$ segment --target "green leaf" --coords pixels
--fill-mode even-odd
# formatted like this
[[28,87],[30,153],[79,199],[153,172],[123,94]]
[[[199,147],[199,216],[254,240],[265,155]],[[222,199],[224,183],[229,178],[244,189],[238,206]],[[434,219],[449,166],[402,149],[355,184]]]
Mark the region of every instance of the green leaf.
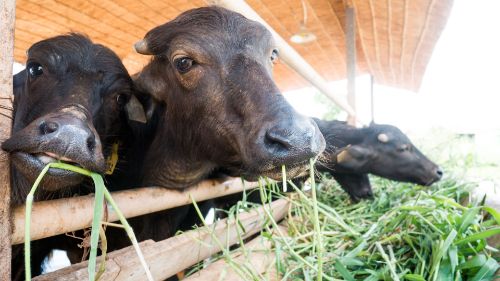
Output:
[[335,268],[344,279],[344,280],[351,281],[355,281],[354,277],[351,274],[347,269],[342,263],[339,259],[336,259],[334,265]]
[[495,273],[500,267],[495,259],[491,258],[490,257],[487,261],[478,272],[470,281],[487,281],[491,280]]
[[462,233],[473,223],[477,216],[480,210],[480,208],[476,208],[478,207],[474,208],[471,208],[465,212],[462,216],[460,220],[460,225],[457,232]]
[[450,261],[451,271],[454,272],[455,272],[455,270],[458,265],[458,250],[456,245],[451,245],[449,249],[448,254]]
[[488,206],[483,206],[482,209],[487,212],[494,218],[498,225],[500,225],[500,213],[493,208],[492,208]]
[[342,263],[346,266],[363,266],[364,264],[365,263],[360,260],[355,258],[347,257],[343,257],[340,259]]
[[422,275],[416,274],[408,274],[404,275],[404,277],[405,280],[414,281],[426,281],[426,280]]
[[95,275],[97,251],[99,238],[99,233],[101,221],[103,214],[104,190],[104,184],[102,176],[91,172],[91,176],[94,182],[95,186],[95,191],[94,210],[92,223],[91,236],[91,249],[89,259],[89,264],[88,268],[89,278],[91,281],[95,280]]
[[496,227],[496,228],[489,229],[475,234],[464,238],[459,240],[455,242],[455,245],[460,245],[466,243],[473,242],[479,240],[485,239],[494,235],[500,234],[500,227]]
[[346,257],[356,257],[367,245],[367,244],[366,240],[363,240],[358,246],[351,251],[344,256]]
[[477,267],[479,267],[485,264],[487,260],[487,258],[485,255],[481,254],[475,256],[474,257],[466,262],[459,265],[458,268],[459,269],[467,269]]
[[450,262],[448,261],[450,260],[446,260],[441,263],[440,267],[439,267],[437,280],[442,281],[453,281],[453,275]]

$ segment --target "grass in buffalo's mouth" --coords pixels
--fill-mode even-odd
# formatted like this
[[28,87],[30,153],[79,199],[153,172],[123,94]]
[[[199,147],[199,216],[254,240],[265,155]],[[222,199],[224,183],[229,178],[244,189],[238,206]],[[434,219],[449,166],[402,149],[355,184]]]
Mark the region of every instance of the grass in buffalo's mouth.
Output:
[[34,195],[39,184],[49,169],[61,169],[70,171],[84,175],[92,178],[95,186],[95,197],[91,235],[91,249],[89,258],[88,269],[89,281],[97,280],[104,271],[104,264],[106,252],[104,248],[102,254],[103,258],[103,262],[96,275],[96,261],[99,236],[105,241],[105,235],[101,225],[101,219],[103,215],[103,203],[105,198],[116,213],[122,225],[130,239],[144,269],[148,280],[152,281],[153,279],[139,246],[133,230],[111,196],[110,192],[105,187],[103,179],[101,175],[66,163],[59,162],[57,163],[50,163],[46,165],[34,183],[26,199],[25,226],[25,237],[24,241],[25,257],[25,280],[31,280],[31,268],[30,264],[31,258],[30,236],[31,224],[31,213]]
[[[453,178],[446,178],[430,187],[395,182],[378,178],[371,178],[376,198],[354,204],[333,179],[323,177],[320,182],[310,184],[310,189],[306,191],[290,182],[284,183],[296,191],[289,197],[291,209],[284,223],[288,228],[288,237],[280,237],[267,226],[261,233],[262,239],[269,239],[274,247],[268,251],[277,255],[275,266],[279,274],[274,280],[400,280],[423,281],[470,280],[476,281],[493,280],[496,271],[500,268],[498,262],[493,256],[498,254],[497,245],[488,246],[486,238],[500,234],[500,213],[480,202],[467,202],[469,185]],[[279,189],[274,183],[268,183],[267,187],[261,185],[260,190],[262,197],[271,198],[270,194]],[[223,257],[234,268],[239,266],[248,271],[249,264],[240,265],[229,261],[230,255],[226,253]],[[238,206],[253,206],[244,199]],[[240,210],[234,207],[229,216],[235,216]],[[271,226],[277,226],[272,217],[268,216]],[[256,272],[246,276],[264,276]]]

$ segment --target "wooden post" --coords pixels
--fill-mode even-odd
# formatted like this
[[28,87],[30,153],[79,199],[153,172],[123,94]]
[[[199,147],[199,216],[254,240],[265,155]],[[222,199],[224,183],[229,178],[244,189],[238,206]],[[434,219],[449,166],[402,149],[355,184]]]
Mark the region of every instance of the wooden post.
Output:
[[[12,108],[11,100],[12,96],[12,75],[13,59],[14,37],[15,5],[15,0],[2,0],[0,3],[0,143],[10,136],[12,122],[10,117],[12,112],[3,108]],[[11,280],[11,235],[10,212],[10,174],[8,154],[4,152],[0,148],[0,280]]]
[[370,76],[370,92],[371,110],[371,121],[372,123],[375,122],[374,117],[374,77],[371,73]]
[[[356,115],[356,96],[355,92],[356,70],[356,47],[355,43],[356,37],[355,14],[354,8],[350,7],[346,7],[345,11],[346,21],[346,25],[345,29],[346,35],[346,62],[347,84],[347,99],[350,106]],[[348,119],[348,124],[355,126],[356,124],[356,120],[355,115],[349,114]]]

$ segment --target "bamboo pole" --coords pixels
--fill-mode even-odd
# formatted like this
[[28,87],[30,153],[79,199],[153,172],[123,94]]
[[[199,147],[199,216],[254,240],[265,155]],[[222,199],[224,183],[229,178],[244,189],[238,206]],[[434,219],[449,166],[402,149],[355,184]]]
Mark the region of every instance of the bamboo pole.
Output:
[[[345,38],[346,42],[346,62],[347,84],[347,96],[348,104],[350,105],[354,112],[356,112],[356,70],[356,39],[355,12],[354,8],[350,7],[345,7],[345,14],[346,18],[345,23],[346,34]],[[356,121],[355,116],[349,115],[347,120],[349,125],[356,126]]]
[[[238,249],[231,255],[231,259],[237,266],[251,269],[252,272],[264,280],[281,280],[276,268],[276,253],[272,251],[272,244],[270,240],[260,236],[258,236]],[[220,259],[192,275],[182,280],[185,281],[224,281],[239,280],[243,279],[226,261],[225,259]],[[280,226],[280,232],[287,234],[288,232],[287,228],[283,226]],[[272,235],[278,235],[279,232],[274,231]],[[249,280],[253,278],[248,277]]]
[[[173,190],[159,187],[141,188],[115,192],[111,194],[125,217],[129,218],[176,207],[191,203],[190,194],[197,202],[239,192],[256,187],[257,183],[242,182],[241,179],[232,178],[224,182],[216,180],[206,180],[184,191]],[[89,227],[92,221],[92,213],[94,199],[92,195],[37,202],[33,204],[32,214],[31,239],[35,240]],[[24,216],[25,206],[21,205],[14,208],[13,213],[13,223],[12,244],[18,244],[23,243],[24,235]],[[108,221],[116,221],[117,217],[112,208],[108,205]]]
[[[1,109],[5,107],[10,108],[13,107],[11,101],[13,88],[12,83],[13,52],[14,44],[15,0],[2,0],[0,3],[0,106],[0,143],[10,135],[12,122],[11,121],[12,111]],[[10,211],[10,174],[8,154],[4,152],[0,148],[0,280],[11,280],[11,234]]]
[[[248,212],[240,213],[238,221],[225,219],[217,222],[213,225],[199,228],[159,242],[154,242],[150,240],[140,243],[145,258],[155,280],[163,280],[192,265],[222,250],[213,240],[217,239],[224,248],[239,241],[240,234],[244,239],[260,231],[267,220],[262,206]],[[121,280],[134,281],[145,280],[145,274],[140,265],[133,248],[129,247],[108,254],[106,258],[106,269],[100,280],[104,281],[111,280]],[[87,266],[88,262],[83,262],[51,273],[39,276],[33,279],[37,281],[63,281],[84,280],[88,279]],[[271,212],[275,221],[281,220],[288,213],[289,203],[284,198],[270,204]],[[99,257],[98,262],[102,261]],[[245,232],[241,233],[243,228]]]
[[293,69],[306,80],[321,91],[325,95],[334,102],[351,116],[356,116],[355,112],[347,102],[345,98],[336,94],[322,77],[315,71],[313,67],[306,62],[299,53],[298,53],[268,24],[243,0],[211,0],[210,2],[214,4],[239,13],[250,19],[261,23],[271,32],[275,40],[280,53],[280,59]]

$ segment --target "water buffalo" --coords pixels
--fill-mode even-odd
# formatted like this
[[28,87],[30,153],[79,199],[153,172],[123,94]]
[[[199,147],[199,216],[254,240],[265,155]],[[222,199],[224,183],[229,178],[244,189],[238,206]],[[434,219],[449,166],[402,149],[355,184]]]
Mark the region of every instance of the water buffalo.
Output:
[[[173,20],[151,30],[135,46],[139,53],[151,56],[151,61],[134,79],[138,90],[145,94],[139,97],[146,110],[148,122],[142,133],[149,142],[144,144],[144,159],[140,159],[142,186],[159,186],[181,190],[209,177],[222,174],[253,180],[262,175],[277,179],[281,178],[281,165],[289,166],[289,176],[299,175],[307,168],[309,159],[315,157],[324,150],[325,142],[316,124],[310,119],[300,115],[286,102],[272,79],[272,70],[278,56],[271,34],[259,23],[249,20],[237,13],[218,7],[206,7],[186,11]],[[192,218],[197,216],[187,206],[134,218],[130,220],[140,240],[148,239],[159,240],[173,235],[178,228],[189,228],[192,224]],[[202,206],[208,211],[210,203]]]
[[324,139],[315,123],[310,119],[299,114],[287,103],[272,79],[273,64],[278,60],[278,52],[271,34],[263,25],[247,19],[240,14],[218,7],[205,7],[186,11],[173,20],[148,32],[143,40],[136,44],[136,50],[140,53],[152,56],[152,60],[136,77],[135,81],[139,89],[151,95],[147,111],[159,127],[146,156],[143,183],[181,189],[196,183],[218,170],[232,176],[242,176],[251,181],[261,175],[277,179],[281,178],[281,165],[288,165],[289,177],[299,174],[306,169],[309,159],[321,153],[325,146]]
[[[51,38],[36,43],[29,48],[26,69],[14,76],[14,107],[12,136],[2,144],[2,148],[10,153],[12,178],[12,204],[23,203],[36,177],[47,163],[58,161],[67,162],[103,174],[106,168],[105,159],[110,155],[113,143],[121,142],[126,143],[130,135],[128,123],[132,121],[145,122],[145,115],[139,102],[133,95],[133,85],[132,80],[118,57],[108,48],[91,42],[87,37],[77,34],[70,34]],[[93,192],[92,186],[80,175],[72,172],[54,169],[50,169],[41,184],[34,200],[45,200],[72,196],[76,194],[87,194]],[[59,247],[58,237],[33,242],[32,262],[34,275],[39,274],[41,261],[53,248]],[[13,280],[22,280],[24,274],[22,246],[13,246]]]
[[365,174],[371,174],[397,181],[414,183],[422,185],[430,185],[440,179],[443,173],[439,167],[419,151],[412,143],[407,136],[394,126],[390,125],[374,124],[364,128],[356,128],[340,121],[326,121],[318,119],[314,119],[326,139],[327,147],[316,167],[319,171],[325,171],[331,173],[341,186],[355,201],[372,196],[372,190]]

